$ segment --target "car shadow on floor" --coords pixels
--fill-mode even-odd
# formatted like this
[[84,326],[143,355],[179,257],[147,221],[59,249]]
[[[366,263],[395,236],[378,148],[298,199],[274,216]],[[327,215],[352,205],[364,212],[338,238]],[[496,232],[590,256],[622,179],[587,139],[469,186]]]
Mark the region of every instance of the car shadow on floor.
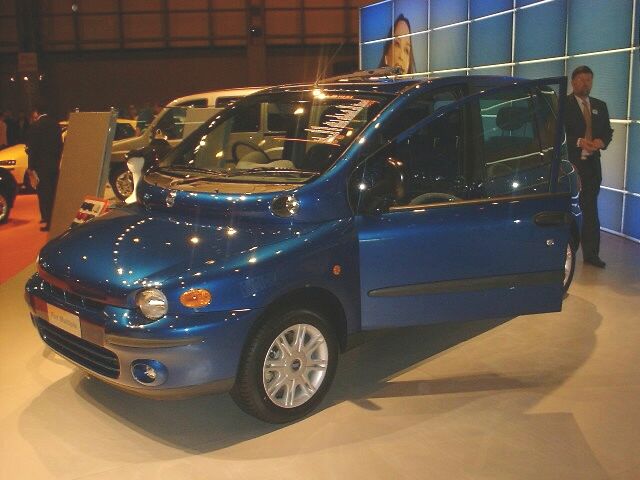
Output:
[[[289,425],[269,425],[252,418],[238,409],[227,394],[213,395],[184,400],[157,401],[136,397],[119,391],[96,380],[88,379],[78,372],[55,383],[42,392],[24,412],[21,427],[25,435],[39,425],[39,420],[55,426],[78,421],[73,410],[56,408],[65,397],[73,396],[70,403],[81,404],[79,415],[88,417],[90,424],[96,415],[112,417],[114,423],[96,422],[95,433],[96,438],[92,438],[91,426],[87,425],[88,432],[81,439],[61,427],[50,434],[62,437],[64,444],[74,445],[82,451],[98,444],[103,451],[109,452],[109,442],[117,443],[120,452],[123,426],[138,433],[130,436],[140,438],[131,454],[131,462],[143,461],[146,456],[158,459],[158,443],[186,453],[199,454],[216,451],[287,428],[294,434],[297,425],[304,422],[339,422],[331,409],[340,409],[345,401],[362,408],[361,412],[385,409],[379,402],[387,398],[414,397],[438,398],[443,394],[461,394],[451,401],[437,406],[439,410],[455,409],[477,397],[486,397],[502,391],[533,388],[542,395],[560,385],[576,371],[590,355],[595,345],[595,331],[602,320],[594,306],[582,300],[573,299],[582,304],[579,319],[555,314],[516,318],[517,327],[504,318],[464,323],[452,323],[377,332],[366,342],[342,355],[334,384],[318,410],[309,417]],[[522,367],[514,370],[501,370],[452,375],[436,378],[418,373],[419,380],[402,378],[405,373],[415,374],[416,370],[429,367],[432,360],[448,361],[443,356],[458,348],[465,348],[465,341],[475,346],[483,335],[489,335],[488,342],[497,342],[505,348],[496,361]],[[330,447],[319,441],[308,443],[303,447],[311,450]],[[531,405],[517,406],[516,416],[522,417]],[[275,450],[256,454],[276,457],[286,453]],[[550,356],[553,362],[553,368],[536,360]],[[478,362],[479,351],[469,355],[469,362]],[[344,427],[349,433],[357,429],[347,422]],[[528,331],[529,338],[522,338],[518,330]],[[344,436],[344,443],[351,441],[351,433]],[[35,437],[31,440],[36,444],[45,441]],[[401,420],[396,428],[408,428]],[[564,353],[554,361],[554,355],[560,351]],[[339,434],[331,440],[334,447]]]

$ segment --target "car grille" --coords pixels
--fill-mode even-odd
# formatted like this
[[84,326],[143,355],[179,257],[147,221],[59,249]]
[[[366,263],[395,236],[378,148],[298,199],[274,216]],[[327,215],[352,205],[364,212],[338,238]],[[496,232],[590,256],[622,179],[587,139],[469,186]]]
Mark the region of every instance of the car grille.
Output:
[[36,321],[38,330],[44,342],[54,350],[64,356],[82,366],[87,368],[92,371],[110,378],[119,378],[120,366],[117,356],[111,351],[70,334],[58,328],[39,318]]
[[101,311],[105,305],[101,303],[56,287],[42,280],[42,289],[45,294],[50,296],[67,305],[79,309],[85,309],[95,311]]

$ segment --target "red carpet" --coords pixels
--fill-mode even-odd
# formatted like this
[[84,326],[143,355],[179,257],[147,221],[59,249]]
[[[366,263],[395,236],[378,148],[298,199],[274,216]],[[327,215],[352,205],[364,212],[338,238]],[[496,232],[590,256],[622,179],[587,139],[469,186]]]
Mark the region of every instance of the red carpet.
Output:
[[34,265],[37,254],[47,240],[47,233],[39,231],[40,226],[39,221],[40,217],[38,207],[37,197],[35,194],[18,196],[12,209],[8,223],[0,226],[0,284],[6,281],[29,265]]

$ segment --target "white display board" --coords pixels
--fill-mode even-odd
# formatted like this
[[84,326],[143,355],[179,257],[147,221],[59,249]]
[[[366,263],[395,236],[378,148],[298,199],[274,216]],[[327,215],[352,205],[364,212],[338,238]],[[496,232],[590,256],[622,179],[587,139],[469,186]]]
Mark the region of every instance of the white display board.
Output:
[[103,197],[106,184],[108,177],[112,143],[114,138],[117,116],[116,112],[73,112],[70,116],[63,151],[49,237],[53,238],[59,235],[69,228],[86,196]]

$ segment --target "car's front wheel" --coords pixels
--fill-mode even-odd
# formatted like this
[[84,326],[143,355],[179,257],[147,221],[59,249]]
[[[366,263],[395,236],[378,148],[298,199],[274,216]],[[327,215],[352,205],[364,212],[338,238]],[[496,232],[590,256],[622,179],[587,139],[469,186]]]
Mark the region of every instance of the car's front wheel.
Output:
[[6,223],[8,221],[10,210],[9,202],[6,196],[1,193],[0,194],[0,224]]
[[576,261],[575,254],[575,249],[570,240],[567,245],[565,257],[564,271],[563,288],[564,292],[567,292],[572,282],[573,277],[575,272]]
[[325,395],[335,375],[338,353],[338,344],[334,330],[324,316],[317,312],[305,309],[294,309],[270,315],[250,340],[240,365],[236,381],[231,393],[237,404],[246,412],[264,421],[272,423],[283,423],[296,420],[306,415],[316,407]]
[[110,184],[114,193],[119,200],[123,201],[133,193],[134,186],[132,173],[127,168],[126,162],[119,163],[121,164],[112,165],[110,175]]

